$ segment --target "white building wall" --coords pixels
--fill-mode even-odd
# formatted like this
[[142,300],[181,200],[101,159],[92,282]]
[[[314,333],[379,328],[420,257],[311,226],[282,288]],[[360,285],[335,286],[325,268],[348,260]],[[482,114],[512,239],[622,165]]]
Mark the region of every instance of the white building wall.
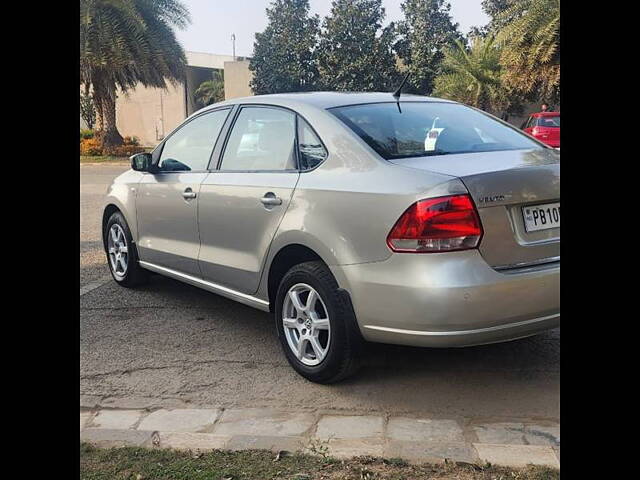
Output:
[[[141,143],[146,146],[155,146],[187,117],[187,101],[185,89],[183,84],[172,85],[166,90],[138,86],[125,94],[119,94],[116,105],[116,119],[119,132],[124,136],[135,136],[139,138]],[[229,55],[218,55],[199,52],[186,52],[188,66],[196,67],[223,69],[225,62],[233,61],[233,57]]]

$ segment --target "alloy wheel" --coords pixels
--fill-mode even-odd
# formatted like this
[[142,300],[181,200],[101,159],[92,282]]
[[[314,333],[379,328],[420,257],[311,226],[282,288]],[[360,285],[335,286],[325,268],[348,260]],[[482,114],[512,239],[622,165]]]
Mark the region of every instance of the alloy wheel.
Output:
[[115,223],[110,228],[107,241],[108,253],[112,271],[117,277],[121,278],[126,275],[128,264],[128,247],[126,237],[122,228],[119,224]]
[[328,353],[331,335],[328,311],[321,297],[315,289],[308,284],[300,283],[291,287],[285,297],[282,311],[284,332],[289,347],[299,361],[308,366],[314,366],[320,364]]

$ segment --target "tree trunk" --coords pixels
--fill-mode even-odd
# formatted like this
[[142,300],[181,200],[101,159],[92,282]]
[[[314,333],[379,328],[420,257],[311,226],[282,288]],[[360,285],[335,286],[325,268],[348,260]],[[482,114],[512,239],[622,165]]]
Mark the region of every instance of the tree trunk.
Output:
[[104,92],[99,82],[94,81],[93,86],[93,90],[94,104],[96,112],[96,132],[100,135],[104,128],[104,111],[103,106]]
[[102,105],[102,101],[96,97],[94,97],[94,102],[96,113],[96,128],[95,128],[97,132],[101,132],[103,130],[104,126],[104,117]]
[[114,148],[123,144],[123,139],[117,129],[116,122],[116,100],[115,85],[109,85],[106,89],[106,94],[103,99],[102,105],[102,109],[104,117],[103,130],[102,134],[103,150],[108,153]]

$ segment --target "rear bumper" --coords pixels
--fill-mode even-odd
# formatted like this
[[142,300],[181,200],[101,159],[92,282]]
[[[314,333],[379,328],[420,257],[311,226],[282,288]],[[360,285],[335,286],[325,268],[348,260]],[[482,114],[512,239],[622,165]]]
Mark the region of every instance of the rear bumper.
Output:
[[432,331],[419,331],[388,328],[371,326],[367,327],[368,333],[367,340],[374,342],[429,347],[460,347],[495,343],[513,340],[530,336],[558,327],[560,323],[560,313],[548,316],[502,325],[470,330],[436,332]]
[[393,254],[384,262],[331,267],[340,285],[349,291],[362,335],[367,340],[375,342],[434,347],[464,346],[505,341],[528,336],[560,326],[560,307],[559,288],[560,270],[559,263],[507,272],[497,272],[487,264],[477,250],[436,254]]

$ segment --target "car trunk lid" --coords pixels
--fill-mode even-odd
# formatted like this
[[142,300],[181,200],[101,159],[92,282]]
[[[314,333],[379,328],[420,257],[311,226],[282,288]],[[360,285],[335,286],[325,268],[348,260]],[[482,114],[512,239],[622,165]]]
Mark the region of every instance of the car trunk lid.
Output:
[[560,227],[527,232],[522,208],[560,201],[560,177],[559,152],[546,148],[531,150],[518,150],[464,154],[455,154],[427,157],[417,157],[391,160],[393,164],[459,177],[467,188],[478,209],[484,233],[479,249],[486,261],[496,269],[506,270],[559,260]]

